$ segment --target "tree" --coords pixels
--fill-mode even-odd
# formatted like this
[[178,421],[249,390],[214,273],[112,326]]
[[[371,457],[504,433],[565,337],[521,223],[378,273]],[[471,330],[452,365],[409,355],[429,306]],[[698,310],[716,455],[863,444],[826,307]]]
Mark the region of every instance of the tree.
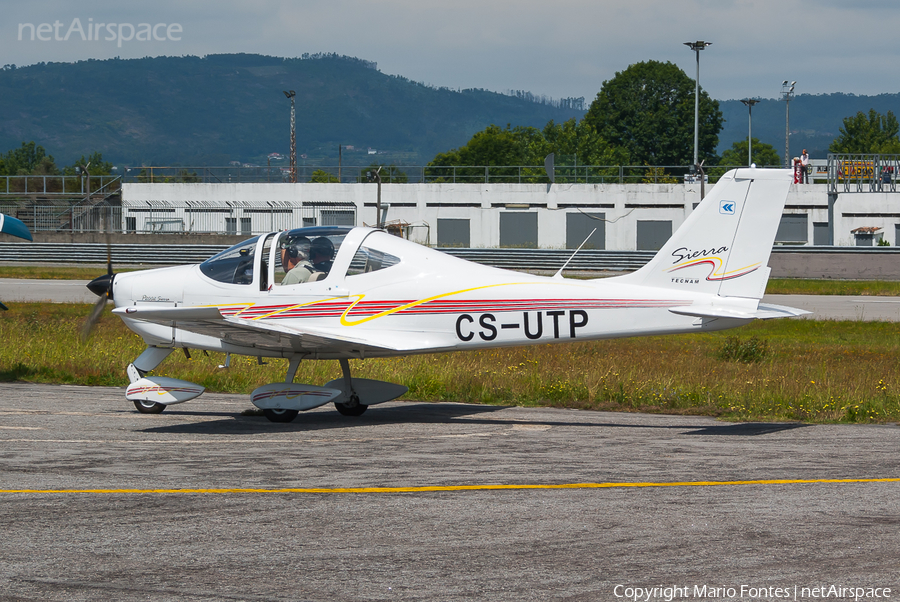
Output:
[[484,166],[496,166],[489,170],[489,178],[493,181],[548,181],[543,167],[545,158],[549,153],[556,153],[556,166],[589,165],[619,165],[627,162],[627,154],[622,150],[611,146],[590,126],[573,118],[563,123],[548,122],[542,130],[523,126],[501,128],[494,124],[475,134],[465,146],[438,155],[427,165],[438,168],[452,166],[475,166],[471,169],[455,169],[454,175],[442,169],[430,170],[429,175],[444,179],[454,176],[469,181],[480,180],[485,177]]
[[574,155],[580,165],[619,165],[626,164],[629,160],[626,150],[620,147],[614,147],[598,134],[594,128],[584,120],[578,122],[573,118],[561,124],[556,124],[551,120],[541,132],[545,143],[538,156],[533,158],[542,162],[544,157],[551,152],[560,155]]
[[[752,162],[759,166],[782,166],[780,157],[772,145],[765,143],[761,143],[755,136],[752,140]],[[734,143],[731,148],[724,151],[718,164],[722,166],[740,166],[747,165],[748,151],[748,147],[747,140],[741,140]]]
[[900,153],[900,139],[898,133],[900,126],[896,117],[893,112],[889,110],[886,115],[881,115],[872,108],[867,115],[860,111],[854,116],[844,118],[840,133],[829,146],[829,151],[833,153],[873,153],[893,154]]
[[480,166],[514,166],[534,164],[530,158],[534,153],[534,146],[539,145],[543,138],[540,131],[535,128],[518,126],[511,129],[508,123],[505,129],[492,124],[474,135],[465,146],[437,155],[428,165],[433,166],[457,166],[461,165]]
[[27,143],[23,142],[20,148],[10,150],[4,155],[0,156],[0,175],[54,175],[60,173],[53,157],[47,154],[43,147],[32,141]]
[[338,178],[334,175],[321,169],[316,169],[318,170],[313,171],[310,177],[310,183],[334,183],[339,182]]
[[83,155],[70,166],[65,167],[63,173],[66,175],[74,175],[77,173],[76,169],[87,165],[91,176],[111,175],[114,165],[110,162],[103,160],[102,155],[99,151],[94,151],[87,158]]
[[[695,82],[671,62],[646,61],[632,65],[604,83],[584,119],[604,139],[612,145],[623,148],[629,154],[631,163],[638,165],[690,165],[693,160]],[[715,149],[724,120],[718,103],[701,89],[699,104],[699,131],[698,160],[716,163]]]
[[375,162],[360,171],[360,181],[366,182],[366,173],[369,171],[375,172],[380,166],[381,170],[379,173],[382,183],[408,183],[408,175],[394,164],[386,165]]

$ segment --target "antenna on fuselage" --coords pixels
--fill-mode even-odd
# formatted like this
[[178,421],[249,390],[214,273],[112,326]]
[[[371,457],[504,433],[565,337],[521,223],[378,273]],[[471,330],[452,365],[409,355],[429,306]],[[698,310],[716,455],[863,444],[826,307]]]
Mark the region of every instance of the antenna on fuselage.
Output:
[[553,278],[562,278],[562,272],[575,256],[587,242],[591,236],[595,233],[597,228],[594,228],[591,233],[587,236],[581,244],[563,265],[554,275]]

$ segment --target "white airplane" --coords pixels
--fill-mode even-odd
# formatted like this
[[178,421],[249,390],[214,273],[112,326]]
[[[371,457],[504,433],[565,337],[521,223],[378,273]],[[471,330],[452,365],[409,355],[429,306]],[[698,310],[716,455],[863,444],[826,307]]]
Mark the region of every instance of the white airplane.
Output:
[[[770,271],[767,263],[792,177],[791,171],[748,168],[727,172],[650,262],[634,273],[612,278],[579,280],[538,276],[474,264],[369,227],[316,227],[266,233],[236,245],[200,264],[102,276],[89,285],[95,293],[114,299],[114,313],[145,340],[148,348],[126,368],[131,382],[125,394],[141,413],[154,413],[202,394],[204,388],[188,381],[147,375],[177,348],[226,352],[226,366],[232,354],[290,360],[284,382],[263,385],[251,393],[251,401],[273,422],[290,422],[302,411],[332,402],[343,415],[360,415],[371,405],[388,401],[406,393],[406,386],[351,377],[348,360],[510,346],[721,330],[740,326],[753,320],[802,315],[806,311],[760,303]],[[344,376],[322,386],[293,383],[300,360],[338,359]],[[286,267],[310,254],[311,264],[305,264],[306,282],[282,285]]]
[[[31,241],[33,240],[32,235],[27,226],[22,221],[4,214],[0,213],[0,232]],[[7,310],[8,308],[2,303],[0,303],[0,310]]]

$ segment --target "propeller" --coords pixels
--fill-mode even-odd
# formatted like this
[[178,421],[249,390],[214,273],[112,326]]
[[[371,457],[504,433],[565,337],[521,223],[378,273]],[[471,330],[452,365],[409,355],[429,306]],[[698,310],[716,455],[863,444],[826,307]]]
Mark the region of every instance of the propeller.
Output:
[[113,300],[113,283],[115,276],[112,269],[111,250],[111,244],[107,236],[107,273],[92,280],[86,287],[100,298],[94,305],[91,313],[87,319],[83,324],[81,330],[81,336],[82,342],[87,340],[100,318],[108,300]]

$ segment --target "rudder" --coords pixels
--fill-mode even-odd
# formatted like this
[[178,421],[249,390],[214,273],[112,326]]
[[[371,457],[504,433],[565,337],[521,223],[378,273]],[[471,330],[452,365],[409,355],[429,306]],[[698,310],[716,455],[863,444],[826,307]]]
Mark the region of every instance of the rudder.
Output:
[[762,298],[770,270],[767,264],[792,178],[790,170],[748,168],[731,171],[725,174],[650,262],[635,273],[618,278],[619,282],[732,297]]

